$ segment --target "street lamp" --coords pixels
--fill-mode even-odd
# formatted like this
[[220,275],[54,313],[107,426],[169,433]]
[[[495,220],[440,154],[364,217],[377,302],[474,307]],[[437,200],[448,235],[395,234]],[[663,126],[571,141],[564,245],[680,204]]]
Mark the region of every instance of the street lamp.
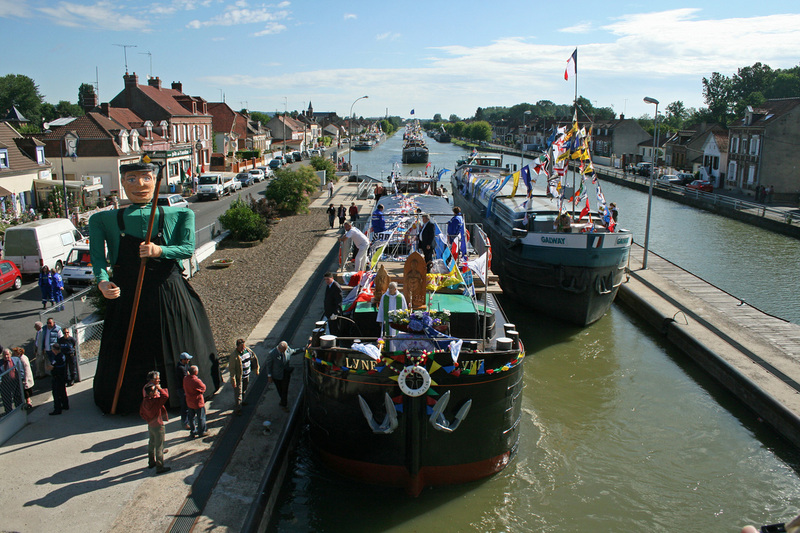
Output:
[[353,115],[353,110],[354,106],[359,100],[368,98],[368,95],[365,95],[356,99],[351,106],[350,113],[349,143],[348,154],[348,163],[349,171],[352,172],[352,167],[351,163],[353,147],[352,138],[352,124],[354,116]]
[[286,119],[288,112],[288,101],[287,97],[284,97],[285,103],[285,112],[283,118],[283,156],[285,162],[286,160]]
[[526,116],[531,114],[531,110],[527,110],[523,112],[522,131],[520,142],[520,172],[524,164],[523,156],[524,148],[524,143],[526,130],[525,123]]
[[656,148],[658,133],[658,109],[659,101],[650,97],[644,97],[643,102],[650,104],[655,104],[654,132],[652,160],[650,172],[648,199],[646,218],[646,224],[644,246],[642,269],[646,269],[649,243],[649,237],[652,199],[654,176],[656,164]]
[[63,143],[60,143],[61,167],[63,195],[65,219],[69,219],[68,206],[68,199],[63,161],[64,153],[64,149],[66,146],[66,155],[74,160],[77,159],[77,155],[76,151],[79,138],[75,131],[68,131],[62,138]]

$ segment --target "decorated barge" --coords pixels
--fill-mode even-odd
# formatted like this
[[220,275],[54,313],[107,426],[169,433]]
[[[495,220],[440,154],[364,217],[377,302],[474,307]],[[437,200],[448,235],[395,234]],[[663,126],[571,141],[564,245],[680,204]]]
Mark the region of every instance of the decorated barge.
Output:
[[[438,196],[422,194],[401,194],[382,198],[387,221],[387,232],[373,236],[371,269],[366,272],[343,272],[338,275],[344,285],[353,286],[343,305],[345,314],[337,319],[339,336],[327,335],[324,322],[314,330],[305,360],[306,411],[312,445],[325,464],[339,473],[364,482],[403,488],[416,497],[426,487],[462,483],[484,478],[502,470],[512,460],[518,447],[525,351],[512,324],[508,324],[495,298],[478,279],[489,252],[478,228],[473,228],[473,244],[457,251],[439,231],[436,235],[437,251],[429,272],[423,256],[414,250],[418,208],[431,215],[431,224],[446,222],[452,214],[448,205]],[[383,324],[377,321],[380,307],[392,298],[392,311],[382,310]],[[461,271],[471,256],[477,273]],[[403,297],[391,294],[390,282],[398,283]]]

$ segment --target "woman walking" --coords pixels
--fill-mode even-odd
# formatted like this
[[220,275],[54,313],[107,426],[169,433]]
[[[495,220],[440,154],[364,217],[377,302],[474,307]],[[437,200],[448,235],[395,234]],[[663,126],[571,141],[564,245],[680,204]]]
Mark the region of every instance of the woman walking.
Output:
[[347,212],[346,208],[341,203],[340,205],[337,212],[337,213],[339,221],[339,227],[341,228],[346,220]]
[[330,204],[329,208],[325,211],[328,215],[330,229],[334,228],[334,223],[336,216],[337,212],[335,206],[334,208],[334,204]]

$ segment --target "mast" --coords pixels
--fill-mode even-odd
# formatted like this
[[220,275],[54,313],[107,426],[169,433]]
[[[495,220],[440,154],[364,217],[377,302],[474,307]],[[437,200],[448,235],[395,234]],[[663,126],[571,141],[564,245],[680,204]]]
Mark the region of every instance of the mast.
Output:
[[[575,76],[574,89],[574,114],[576,130],[575,135],[578,136],[577,126],[578,122],[578,107],[577,103],[578,91],[578,80],[577,57],[577,46],[575,52]],[[575,191],[575,169],[570,157],[568,160],[568,164],[572,169],[572,181],[573,199],[571,209],[571,215],[573,222],[575,219],[575,197],[574,199]]]

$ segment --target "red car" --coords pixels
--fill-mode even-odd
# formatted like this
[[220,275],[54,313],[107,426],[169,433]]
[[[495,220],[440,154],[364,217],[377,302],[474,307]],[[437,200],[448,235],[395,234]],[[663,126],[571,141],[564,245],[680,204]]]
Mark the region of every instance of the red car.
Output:
[[1,292],[9,288],[20,289],[22,285],[22,275],[18,268],[12,261],[2,260],[0,263],[0,292]]
[[709,193],[713,192],[713,187],[710,181],[704,180],[695,180],[685,187],[689,189],[694,189]]

